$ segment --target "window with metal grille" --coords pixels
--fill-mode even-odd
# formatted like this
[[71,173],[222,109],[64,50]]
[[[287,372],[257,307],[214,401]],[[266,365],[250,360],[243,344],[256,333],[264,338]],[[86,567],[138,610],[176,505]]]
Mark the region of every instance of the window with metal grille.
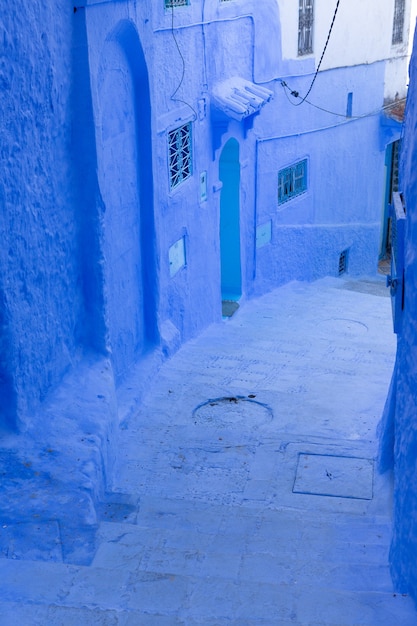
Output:
[[188,0],[165,0],[165,8],[171,8],[179,6],[186,6],[190,4],[190,1]]
[[392,40],[392,45],[403,43],[404,27],[405,0],[395,0],[393,25]]
[[190,122],[168,133],[169,170],[170,180],[170,186],[172,190],[192,175],[192,159],[191,136],[191,122]]
[[279,171],[278,176],[278,204],[282,204],[303,193],[307,190],[307,159],[305,159],[292,166]]
[[339,258],[338,275],[342,275],[343,274],[347,271],[348,261],[348,256],[349,252],[348,249],[341,251]]
[[314,0],[299,0],[299,19],[298,42],[298,55],[300,56],[313,53],[313,32],[314,10]]
[[[392,153],[390,173],[390,184],[389,193],[390,203],[392,206],[394,199],[394,195],[399,189],[399,162],[401,146],[401,140],[398,140],[392,143]],[[387,222],[386,241],[386,251],[389,255],[391,252],[391,243],[392,219],[390,215]]]

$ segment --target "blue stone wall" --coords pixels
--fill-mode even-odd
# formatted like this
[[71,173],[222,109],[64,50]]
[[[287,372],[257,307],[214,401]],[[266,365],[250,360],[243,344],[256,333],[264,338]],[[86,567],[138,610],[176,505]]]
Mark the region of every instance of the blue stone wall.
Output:
[[74,170],[71,149],[72,111],[72,6],[63,0],[58,0],[53,6],[36,0],[20,0],[2,7],[2,54],[0,68],[0,120],[1,126],[0,229],[2,244],[0,248],[0,396],[2,408],[0,425],[16,428],[28,410],[39,403],[51,388],[59,382],[76,355],[83,305],[78,285],[80,276],[77,222],[75,216]]
[[382,448],[383,459],[390,461],[394,469],[394,532],[390,555],[393,577],[398,589],[403,592],[412,594],[417,600],[417,475],[416,471],[417,453],[417,337],[416,329],[417,311],[417,257],[416,252],[417,230],[417,143],[416,139],[417,119],[417,49],[415,40],[413,54],[410,65],[410,80],[401,158],[401,186],[404,196],[407,213],[405,243],[405,297],[401,331],[398,337],[397,358],[390,397],[387,402],[385,420],[385,429]]
[[[374,114],[381,106],[384,75],[384,63],[375,63],[369,66],[330,70],[319,75],[309,99],[339,116],[320,110],[305,103],[299,106],[279,82],[275,82],[275,99],[273,105],[269,105],[256,123],[258,134],[257,149],[256,221],[261,225],[270,219],[272,226],[271,244],[257,250],[255,291],[262,291],[291,279],[312,280],[325,275],[337,275],[339,256],[342,251],[349,250],[348,269],[350,275],[374,275],[377,268],[381,213],[384,190],[384,158],[385,142],[390,140],[382,129],[380,116]],[[303,159],[308,160],[307,192],[279,205],[277,198],[278,171]],[[285,78],[287,83],[305,93],[312,79],[295,77]],[[349,120],[344,117],[349,92],[353,93],[353,117]],[[375,89],[369,90],[369,84],[375,85]],[[276,118],[277,110],[280,114],[279,123]]]

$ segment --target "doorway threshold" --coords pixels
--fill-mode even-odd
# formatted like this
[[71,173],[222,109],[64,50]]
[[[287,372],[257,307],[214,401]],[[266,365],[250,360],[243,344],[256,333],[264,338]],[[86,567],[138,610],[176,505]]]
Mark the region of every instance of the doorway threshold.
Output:
[[237,301],[233,300],[222,300],[222,317],[232,317],[239,307],[239,303]]

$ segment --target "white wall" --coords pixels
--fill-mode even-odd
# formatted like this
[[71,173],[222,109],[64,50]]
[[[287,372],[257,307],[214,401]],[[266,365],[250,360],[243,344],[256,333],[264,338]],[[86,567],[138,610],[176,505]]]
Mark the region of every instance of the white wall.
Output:
[[[395,57],[401,57],[408,54],[408,27],[412,6],[414,17],[416,0],[407,0],[406,7],[404,45],[391,46],[392,29],[394,8],[394,0],[349,0],[340,3],[333,30],[327,50],[321,68],[326,69],[361,64],[367,64]],[[283,59],[306,58],[297,56],[298,25],[298,3],[294,0],[278,0],[283,27],[282,35]],[[335,9],[338,0],[315,0],[314,53],[316,67],[324,47]]]

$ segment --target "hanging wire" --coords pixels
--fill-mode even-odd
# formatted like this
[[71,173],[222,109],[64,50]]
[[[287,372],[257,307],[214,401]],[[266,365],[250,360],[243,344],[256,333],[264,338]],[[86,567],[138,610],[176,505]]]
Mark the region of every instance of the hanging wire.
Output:
[[[407,98],[403,98],[383,106],[371,112],[357,116],[349,116],[345,113],[341,113],[333,111],[318,105],[305,98],[304,97],[304,101],[311,106],[322,111],[332,115],[353,120],[374,115],[376,115],[382,111],[387,110],[396,106],[406,101]],[[294,106],[294,103],[289,99],[287,91],[291,92],[290,88],[285,81],[281,81],[281,84],[284,89],[285,96],[290,103]]]
[[[328,110],[313,103],[305,98],[304,98],[303,102],[304,101],[311,106],[333,115],[345,118],[348,115],[344,114],[338,113]],[[281,84],[284,89],[284,92],[286,97],[290,104],[294,106],[298,106],[290,99],[288,94],[287,92],[288,90],[291,95],[293,95],[290,88],[289,87],[285,81],[281,81]]]
[[191,109],[194,115],[194,121],[198,118],[197,114],[195,110],[192,105],[185,101],[179,98],[175,97],[182,85],[184,80],[185,75],[186,65],[184,57],[179,46],[177,38],[175,34],[174,25],[174,5],[172,2],[171,7],[171,33],[176,47],[181,60],[182,66],[181,77],[179,82],[177,86],[169,98],[174,102],[178,102],[184,104]]
[[[305,102],[312,89],[320,69],[331,35],[340,3],[340,0],[337,0],[337,2],[328,34],[326,42],[319,62],[315,73],[311,83],[305,96],[300,100],[302,101],[295,103],[291,103],[295,106],[299,106]],[[298,98],[300,97],[299,91],[289,89],[290,93],[293,97]]]
[[[306,99],[305,100],[306,103],[315,108],[332,115],[344,118],[350,120],[356,120],[377,115],[381,112],[394,108],[400,104],[406,102],[407,98],[405,97],[388,104],[382,106],[370,112],[357,116],[350,116],[345,113],[340,113],[327,109],[316,104]],[[295,105],[288,96],[287,91],[291,91],[285,81],[281,81],[281,85],[283,86],[286,97],[290,104]]]

